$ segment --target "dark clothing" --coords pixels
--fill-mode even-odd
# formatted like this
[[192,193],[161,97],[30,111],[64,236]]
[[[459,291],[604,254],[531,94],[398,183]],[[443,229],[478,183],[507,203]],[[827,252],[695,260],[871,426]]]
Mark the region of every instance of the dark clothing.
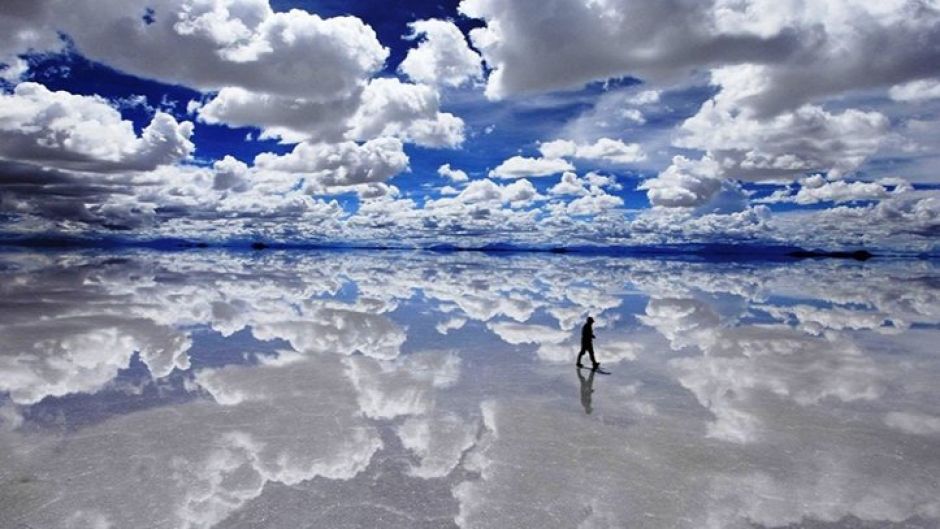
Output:
[[581,337],[581,341],[582,349],[588,347],[592,348],[594,335],[593,332],[593,323],[586,323],[582,326]]
[[581,360],[586,351],[589,354],[592,364],[596,367],[598,363],[594,355],[593,344],[594,335],[593,332],[593,322],[589,322],[584,324],[582,328],[581,341],[581,347],[577,359],[577,364],[581,366]]

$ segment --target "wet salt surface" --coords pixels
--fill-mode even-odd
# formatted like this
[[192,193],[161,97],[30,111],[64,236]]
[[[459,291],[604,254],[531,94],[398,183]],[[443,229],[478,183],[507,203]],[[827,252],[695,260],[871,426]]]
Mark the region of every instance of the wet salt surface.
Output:
[[[0,253],[0,528],[112,528],[578,527],[939,527],[940,496],[940,267],[924,261],[712,263],[563,256],[355,252],[281,253],[277,252]],[[611,375],[579,374],[573,365],[580,325],[588,313],[596,319],[596,351]]]

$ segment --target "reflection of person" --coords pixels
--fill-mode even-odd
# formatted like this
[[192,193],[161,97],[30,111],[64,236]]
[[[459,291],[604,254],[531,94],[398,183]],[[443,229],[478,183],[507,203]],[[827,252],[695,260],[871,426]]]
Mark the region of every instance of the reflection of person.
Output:
[[592,317],[588,316],[585,324],[583,325],[581,335],[581,348],[577,358],[576,365],[582,368],[581,359],[586,352],[588,352],[593,365],[592,364],[592,369],[596,369],[600,367],[600,364],[596,360],[593,347],[593,340],[595,336],[593,333],[593,326],[594,320]]
[[576,370],[579,378],[580,384],[581,403],[587,415],[592,413],[592,403],[593,383],[595,374],[595,370],[591,370],[586,380],[583,376],[581,370]]

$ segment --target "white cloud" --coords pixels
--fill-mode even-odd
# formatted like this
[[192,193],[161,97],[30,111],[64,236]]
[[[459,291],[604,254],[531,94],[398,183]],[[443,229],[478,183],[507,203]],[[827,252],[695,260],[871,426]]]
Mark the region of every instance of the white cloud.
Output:
[[[768,116],[758,114],[749,102],[764,90],[771,72],[766,66],[742,65],[712,70],[712,81],[721,90],[682,124],[674,144],[679,147],[704,151],[705,155],[696,161],[677,155],[671,164],[656,177],[640,184],[654,206],[703,208],[708,211],[738,211],[746,205],[746,197],[734,180],[762,181],[794,179],[810,173],[824,173],[833,181],[857,169],[877,151],[888,137],[889,121],[882,113],[851,109],[834,114],[819,106],[806,104],[795,109]],[[827,193],[833,201],[843,197],[879,194],[875,184],[851,184],[841,183],[814,190],[801,191],[800,204],[822,200]],[[770,202],[787,198],[782,192],[774,195]]]
[[508,202],[514,206],[522,206],[528,204],[530,201],[541,198],[537,191],[531,182],[526,179],[519,179],[507,185],[502,188],[502,198],[504,202]]
[[[593,109],[542,137],[572,138],[541,143],[541,156],[511,156],[488,173],[493,180],[563,175],[543,198],[529,181],[504,186],[495,182],[440,188],[445,201],[424,200],[411,189],[399,190],[388,182],[410,166],[404,144],[455,148],[463,144],[465,123],[442,109],[440,89],[482,80],[480,59],[452,21],[424,20],[411,24],[413,46],[399,70],[416,84],[382,76],[388,54],[371,29],[356,17],[323,18],[299,9],[276,14],[268,0],[154,0],[149,25],[140,6],[112,0],[77,6],[61,0],[10,1],[0,25],[0,58],[11,65],[0,74],[15,79],[25,67],[17,54],[61,49],[58,30],[74,42],[76,52],[126,73],[206,91],[186,107],[204,123],[260,127],[246,137],[296,143],[293,153],[259,155],[254,166],[229,157],[193,160],[192,125],[159,111],[141,133],[119,110],[152,111],[130,97],[111,100],[49,91],[31,82],[0,96],[0,205],[18,230],[83,233],[118,228],[134,235],[249,234],[301,237],[412,237],[422,241],[459,234],[468,245],[501,238],[526,241],[595,240],[609,243],[687,237],[757,237],[792,240],[784,230],[795,214],[773,223],[766,207],[749,207],[749,195],[739,182],[804,182],[780,190],[758,202],[837,203],[879,199],[880,204],[863,207],[834,207],[805,218],[819,223],[821,241],[899,242],[927,245],[936,232],[935,198],[905,184],[839,178],[879,178],[889,165],[866,163],[897,158],[918,164],[919,173],[901,175],[908,180],[929,179],[937,81],[934,50],[921,44],[934,38],[937,14],[925,9],[914,17],[899,4],[838,0],[821,7],[799,2],[771,5],[764,0],[708,1],[689,7],[673,0],[653,6],[618,0],[501,3],[494,0],[464,0],[459,9],[485,22],[470,37],[489,62],[488,96],[577,87],[593,80],[635,76],[643,83],[603,87],[603,93],[555,94],[505,103],[508,110],[594,102]],[[632,165],[655,176],[640,184],[656,210],[625,217],[615,183],[598,174],[574,175],[582,160],[600,165]],[[345,211],[350,206],[309,196],[357,192],[363,214]],[[469,182],[469,175],[446,164],[437,173],[453,182]],[[475,120],[473,128],[504,127],[501,112]],[[708,97],[697,113],[688,103]],[[694,114],[673,130],[675,118]],[[706,75],[715,90],[703,92]],[[603,223],[582,218],[603,214]]]
[[458,195],[460,192],[460,190],[451,186],[447,185],[440,188],[439,191],[441,195],[447,196]]
[[620,140],[603,137],[598,139],[592,144],[580,144],[567,140],[556,140],[542,143],[539,147],[540,151],[545,158],[554,159],[572,157],[592,161],[616,164],[628,164],[646,160],[646,155],[640,145],[635,143],[627,144]]
[[258,126],[264,129],[263,137],[273,137],[294,143],[302,141],[339,141],[343,139],[364,141],[383,136],[390,136],[429,147],[457,147],[464,141],[463,120],[451,114],[440,112],[440,96],[434,87],[404,83],[394,78],[377,78],[349,97],[326,102],[258,93],[231,87],[222,90],[199,110],[200,120],[212,124],[226,124],[232,126]]
[[879,201],[877,204],[855,207],[841,206],[795,215],[775,215],[773,223],[782,238],[817,247],[874,246],[882,245],[893,248],[917,251],[936,251],[936,239],[940,231],[940,193],[933,191],[919,192],[904,192]]
[[[534,186],[527,179],[520,179],[504,186],[495,183],[488,179],[471,181],[453,200],[465,204],[471,204],[485,202],[510,203],[516,205],[523,205],[535,199],[540,198]],[[438,205],[443,203],[438,200]]]
[[619,197],[607,194],[603,188],[620,189],[620,187],[613,178],[590,172],[583,178],[579,178],[575,173],[565,172],[557,185],[549,189],[549,194],[555,196],[573,196],[580,197],[571,201],[558,210],[557,214],[563,212],[570,216],[579,216],[598,215],[608,210],[624,206],[623,200]]
[[674,207],[694,207],[705,203],[721,190],[722,182],[718,164],[713,160],[707,157],[700,160],[690,160],[682,156],[675,156],[670,166],[656,177],[642,182],[638,189],[646,191],[651,204],[655,206]]
[[469,204],[478,202],[493,201],[501,202],[503,195],[503,187],[487,179],[482,180],[476,180],[472,182],[458,195],[457,200]]
[[138,137],[131,122],[122,119],[121,114],[101,97],[75,95],[62,91],[51,91],[41,84],[29,82],[18,84],[12,94],[0,94],[0,157],[8,160],[28,162],[47,167],[93,172],[145,171],[186,158],[195,148],[190,139],[193,124],[187,122],[179,123],[170,115],[158,112]]
[[443,20],[429,19],[409,23],[411,34],[406,37],[412,39],[419,39],[424,36],[416,48],[411,49],[400,65],[399,70],[410,79],[419,83],[457,87],[469,81],[481,80],[483,76],[482,59],[478,54],[470,49],[460,29],[452,22]]
[[543,157],[550,159],[556,159],[572,157],[577,153],[578,145],[574,142],[569,140],[558,139],[541,143],[539,146],[539,150]]
[[644,90],[629,97],[626,101],[630,104],[640,106],[649,105],[660,102],[661,92],[657,90]]
[[940,79],[922,79],[891,87],[889,94],[893,100],[907,102],[921,102],[940,98]]
[[567,171],[573,171],[575,167],[565,160],[556,158],[533,158],[518,156],[513,156],[503,162],[489,173],[491,177],[506,178],[515,178],[547,176]]
[[769,68],[758,66],[735,66],[712,71],[712,82],[722,89],[716,96],[702,105],[698,112],[683,123],[675,144],[680,147],[706,151],[718,163],[717,168],[723,176],[739,179],[757,180],[790,177],[811,172],[822,172],[838,177],[855,170],[879,148],[886,138],[890,120],[880,113],[850,109],[834,114],[817,105],[807,105],[769,117],[762,117],[750,108],[747,102],[761,92],[769,81]]
[[370,82],[363,92],[362,103],[350,120],[351,130],[346,134],[349,138],[363,140],[384,136],[394,136],[406,141],[429,147],[457,147],[464,141],[463,121],[452,114],[439,112],[439,95],[433,87],[403,83],[396,79],[378,78]]
[[646,118],[643,113],[639,110],[635,109],[623,109],[621,112],[621,116],[625,119],[639,125],[642,125],[646,123]]
[[18,56],[30,53],[43,53],[60,51],[64,47],[64,43],[55,32],[45,25],[45,21],[50,17],[50,2],[39,0],[9,0],[4,2],[3,14],[0,18],[0,78],[14,84],[28,69],[28,63]]
[[589,193],[585,186],[585,182],[572,172],[564,172],[559,183],[549,189],[549,193],[552,195],[583,195]]
[[618,184],[615,177],[605,175],[592,171],[586,174],[584,178],[591,186],[604,187],[614,190],[622,190],[622,185]]
[[[929,66],[938,62],[938,50],[922,44],[936,39],[937,12],[921,8],[914,17],[908,2],[869,3],[856,0],[840,0],[823,5],[795,2],[775,3],[764,0],[733,1],[713,0],[690,5],[674,0],[643,5],[627,0],[605,0],[594,2],[502,2],[495,0],[463,0],[458,9],[467,16],[483,19],[487,26],[470,31],[471,40],[493,70],[488,80],[486,95],[495,99],[525,92],[577,88],[591,81],[633,76],[662,85],[685,79],[704,68],[751,63],[769,65],[769,82],[749,103],[767,113],[796,108],[811,99],[854,89],[890,86],[936,74]],[[892,57],[884,62],[871,62],[870,57]]]
[[[907,181],[886,179],[875,182],[863,182],[859,181],[849,182],[842,180],[828,181],[820,175],[814,175],[800,179],[800,189],[794,194],[790,194],[790,189],[781,189],[765,199],[754,201],[761,203],[791,202],[803,205],[821,202],[831,202],[840,203],[867,200],[878,200],[887,198],[893,195],[909,191],[911,187]],[[888,185],[894,185],[893,191],[888,189]]]
[[395,138],[379,138],[360,144],[353,142],[345,142],[337,144],[322,144],[300,143],[290,153],[283,155],[264,153],[257,156],[255,160],[257,169],[306,175],[311,178],[307,183],[307,188],[313,192],[322,192],[331,187],[343,187],[372,182],[383,182],[406,169],[409,161],[408,156],[404,153],[402,142]]
[[238,192],[247,190],[249,174],[249,169],[247,165],[240,161],[230,156],[226,156],[221,160],[216,161],[213,166],[214,171],[213,184],[213,189],[218,190],[230,190]]
[[361,88],[363,81],[382,67],[389,52],[378,41],[373,30],[356,17],[323,18],[300,9],[275,13],[267,0],[197,0],[184,2],[180,0],[156,0],[147,4],[153,11],[153,24],[146,25],[141,19],[145,12],[140,5],[111,0],[80,7],[56,0],[51,3],[57,14],[54,25],[73,39],[79,51],[90,58],[139,76],[180,84],[207,91],[238,87],[257,93],[299,98],[315,102],[326,102],[348,97]]
[[[786,53],[797,46],[795,39],[786,33],[762,37],[749,32],[720,33],[703,29],[702,22],[711,18],[712,3],[699,3],[692,7],[673,2],[640,5],[621,0],[588,3],[554,2],[548,4],[504,3],[493,0],[464,0],[460,5],[461,12],[470,17],[484,19],[488,26],[470,31],[471,40],[493,70],[487,84],[487,96],[499,98],[521,92],[576,88],[590,81],[630,75],[660,80],[673,79],[696,66],[728,60],[758,59],[773,54]],[[566,43],[560,49],[556,44],[560,39]],[[538,10],[539,17],[532,17],[533,10]],[[550,54],[543,53],[548,49],[556,50]]]
[[623,206],[623,201],[621,198],[601,192],[596,192],[589,195],[580,197],[570,202],[567,206],[567,213],[574,216],[579,215],[597,215],[607,210]]
[[645,243],[676,243],[696,241],[744,242],[783,233],[782,240],[807,241],[805,237],[790,237],[783,232],[770,230],[768,224],[771,219],[769,208],[763,204],[746,208],[736,212],[716,213],[701,206],[695,209],[688,207],[657,207],[644,211],[628,224],[629,229],[634,240]]
[[225,87],[204,104],[187,107],[197,112],[200,121],[210,124],[224,124],[234,127],[255,126],[263,129],[262,137],[277,138],[294,143],[305,140],[340,140],[349,127],[348,121],[360,104],[359,96],[324,102],[252,92],[238,87]]
[[439,175],[448,179],[453,182],[465,182],[469,180],[467,173],[463,170],[451,168],[449,163],[440,166],[437,171]]
[[620,140],[615,140],[608,138],[600,138],[594,144],[584,145],[579,145],[574,157],[590,160],[621,164],[628,164],[645,160],[646,156],[641,147],[637,143],[627,144]]

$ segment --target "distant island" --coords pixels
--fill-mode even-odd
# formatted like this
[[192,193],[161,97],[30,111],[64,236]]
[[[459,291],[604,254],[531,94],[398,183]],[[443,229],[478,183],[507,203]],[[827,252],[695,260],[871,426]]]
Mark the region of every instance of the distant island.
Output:
[[827,251],[805,250],[797,250],[787,254],[796,258],[826,258],[849,259],[864,261],[875,256],[867,250],[845,251]]
[[132,239],[113,237],[94,238],[73,236],[0,234],[0,246],[32,248],[144,248],[167,251],[214,248],[231,250],[248,249],[257,251],[270,250],[352,250],[425,251],[442,253],[459,252],[477,252],[494,254],[541,253],[619,257],[634,257],[717,260],[769,260],[778,261],[808,259],[842,259],[864,261],[877,257],[897,257],[931,259],[940,258],[937,254],[906,252],[877,252],[864,248],[831,250],[784,245],[753,243],[730,244],[726,243],[694,243],[623,246],[579,245],[526,245],[504,242],[497,242],[475,246],[463,246],[451,243],[424,245],[403,243],[329,242],[281,242],[258,239],[217,241],[212,242],[174,238],[144,239]]

